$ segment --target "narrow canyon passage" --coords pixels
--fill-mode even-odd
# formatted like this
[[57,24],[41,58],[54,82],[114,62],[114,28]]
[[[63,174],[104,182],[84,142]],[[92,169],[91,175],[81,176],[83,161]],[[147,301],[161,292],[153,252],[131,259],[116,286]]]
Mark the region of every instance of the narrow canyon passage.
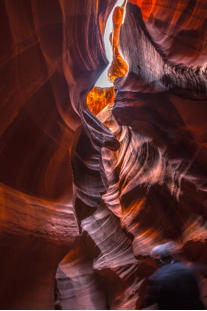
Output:
[[[177,243],[186,262],[192,261],[207,265],[207,205],[207,43],[207,4],[203,1],[181,1],[109,0],[20,0],[1,0],[0,5],[1,40],[0,67],[0,112],[0,264],[1,268],[0,293],[0,309],[9,309],[138,309],[142,306],[145,293],[146,279],[158,268],[150,252],[154,246],[171,240]],[[201,281],[202,297],[205,304],[207,283],[204,277]]]

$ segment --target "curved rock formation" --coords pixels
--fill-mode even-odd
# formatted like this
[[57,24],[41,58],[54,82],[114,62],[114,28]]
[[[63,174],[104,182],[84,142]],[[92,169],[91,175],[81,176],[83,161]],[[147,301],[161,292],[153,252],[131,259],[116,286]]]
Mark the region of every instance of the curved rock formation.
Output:
[[[153,246],[162,242],[173,240],[177,241],[182,249],[186,260],[190,259],[189,247],[200,242],[204,251],[206,243],[206,186],[205,157],[206,149],[205,122],[202,116],[206,115],[207,85],[205,65],[195,67],[173,62],[153,39],[142,19],[141,11],[134,5],[128,3],[125,22],[121,29],[120,44],[124,56],[129,66],[129,72],[127,76],[116,80],[115,85],[116,90],[114,107],[109,105],[96,116],[105,126],[109,128],[117,139],[120,147],[115,151],[105,147],[101,149],[101,154],[103,169],[100,176],[106,179],[106,190],[102,197],[104,207],[100,205],[94,215],[103,209],[108,209],[120,219],[120,226],[127,236],[130,232],[132,258],[136,261],[123,267],[122,259],[114,260],[123,256],[124,247],[116,253],[112,241],[110,251],[94,231],[95,227],[90,231],[91,215],[87,219],[87,229],[83,226],[86,220],[82,220],[82,226],[99,248],[101,258],[104,258],[101,270],[105,271],[104,264],[111,273],[115,270],[112,262],[116,262],[115,274],[118,279],[113,285],[114,295],[112,300],[105,294],[111,308],[119,309],[140,307],[143,288],[143,277],[148,275],[154,269],[152,260],[147,259]],[[85,197],[80,198],[85,206],[85,218],[92,205],[90,200]],[[84,159],[85,165],[92,171],[100,171],[100,164],[91,166],[83,155],[79,153]],[[102,232],[111,230],[100,216],[99,227]],[[117,269],[125,271],[125,278],[131,280],[123,284]],[[108,251],[113,254],[113,249],[115,253],[107,266]],[[84,189],[84,184],[76,184],[86,194],[88,185]],[[205,263],[198,252],[194,259]],[[133,272],[132,277],[127,270],[128,266]],[[96,261],[92,264],[96,271]],[[104,241],[109,239],[105,233]],[[121,287],[116,294],[117,285]],[[80,216],[84,218],[84,210]],[[142,271],[137,269],[141,265]],[[107,274],[103,272],[102,278]],[[197,133],[203,133],[202,137]],[[91,160],[96,158],[92,155]]]
[[82,111],[82,99],[94,82],[106,62],[104,56],[100,33],[94,31],[93,37],[90,30],[98,27],[98,15],[104,27],[105,18],[110,7],[103,7],[100,13],[97,9],[95,1],[89,2],[47,1],[25,1],[16,2],[12,1],[1,1],[1,48],[1,136],[0,140],[1,192],[1,253],[3,254],[1,264],[2,270],[0,304],[1,308],[52,308],[54,304],[53,292],[55,271],[59,262],[70,248],[75,238],[80,234],[73,205],[73,176],[71,164],[71,154],[79,134],[78,129],[81,125]]
[[[207,186],[206,157],[207,139],[206,117],[207,113],[206,20],[207,5],[200,0],[179,2],[130,0],[127,4],[124,23],[114,38],[114,66],[120,66],[121,53],[127,63],[123,63],[125,76],[121,77],[122,69],[113,79],[115,91],[105,92],[107,98],[103,105],[96,96],[93,109],[89,110],[94,98],[89,99],[88,94],[107,65],[103,40],[106,21],[114,5],[114,1],[80,0],[73,1],[63,0],[24,0],[18,1],[2,0],[0,4],[1,42],[0,68],[1,72],[0,109],[0,202],[1,206],[0,223],[1,275],[0,308],[46,309],[54,306],[54,285],[56,269],[56,291],[58,302],[64,309],[133,309],[140,308],[145,290],[145,278],[156,269],[156,264],[150,257],[150,250],[156,244],[172,239],[179,243],[185,259],[205,263],[207,256],[205,250],[207,238],[206,219]],[[109,74],[113,77],[113,65]],[[115,14],[122,13],[118,7]]]

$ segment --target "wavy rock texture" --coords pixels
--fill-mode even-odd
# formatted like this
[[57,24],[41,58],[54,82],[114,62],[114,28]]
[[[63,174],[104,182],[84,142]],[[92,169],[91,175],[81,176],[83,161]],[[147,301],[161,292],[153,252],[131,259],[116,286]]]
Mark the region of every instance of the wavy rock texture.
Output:
[[[115,309],[140,308],[144,294],[145,277],[157,268],[149,256],[152,247],[162,242],[174,240],[179,243],[185,259],[206,263],[205,250],[207,233],[206,228],[206,133],[206,127],[205,123],[207,91],[206,68],[205,64],[200,63],[189,67],[190,59],[184,63],[177,62],[168,56],[162,45],[158,45],[159,41],[154,39],[149,30],[148,24],[143,21],[141,12],[138,7],[128,3],[125,22],[121,29],[120,46],[123,54],[129,65],[129,71],[128,75],[115,81],[116,94],[114,108],[110,105],[97,115],[98,119],[111,130],[119,143],[118,150],[112,150],[107,147],[101,148],[101,166],[95,164],[95,156],[90,152],[86,154],[80,146],[76,149],[77,155],[91,171],[90,175],[96,176],[100,172],[105,181],[106,189],[100,201],[94,190],[98,188],[99,183],[95,182],[89,198],[87,190],[89,185],[85,188],[82,177],[76,182],[81,203],[78,208],[81,218],[88,217],[81,222],[82,229],[87,233],[99,249],[99,253],[93,262],[94,272],[107,287],[107,273],[114,274],[113,295],[108,294],[105,288],[103,290],[109,307]],[[109,218],[111,223],[116,220],[119,225],[120,234],[110,227]],[[89,216],[89,208],[98,206],[98,210]],[[83,133],[82,146],[89,146]],[[122,237],[123,245],[119,241],[118,236]],[[104,213],[109,213],[110,217],[105,218]],[[127,263],[123,263],[123,257],[127,258]],[[113,241],[118,241],[119,248]],[[130,246],[127,251],[127,240]],[[95,303],[93,308],[99,308]],[[76,165],[78,177],[78,165]],[[107,243],[112,244],[109,248]]]
[[206,16],[207,6],[205,2],[201,0],[197,0],[193,1],[187,0],[181,2],[177,1],[172,2],[165,0],[155,0],[151,1],[143,0],[130,0],[131,3],[135,4],[141,8],[143,19],[150,34],[154,42],[158,43],[162,48],[168,59],[177,63],[183,63],[191,66],[206,64],[206,53],[207,49],[206,42]]
[[[0,308],[54,308],[54,282],[57,266],[60,261],[69,250],[75,239],[79,234],[79,229],[73,205],[74,197],[71,155],[79,135],[81,122],[86,129],[89,122],[97,123],[92,115],[87,111],[83,117],[83,102],[88,91],[106,64],[101,36],[98,27],[98,15],[103,28],[111,7],[110,3],[99,10],[96,1],[52,1],[24,0],[18,1],[8,0],[0,2],[1,41],[0,76],[1,81],[0,164],[1,198],[1,236],[0,240],[1,250],[1,255]],[[88,118],[86,123],[84,118]],[[99,137],[103,136],[100,132]]]
[[141,306],[145,290],[145,279],[157,268],[150,256],[150,250],[156,244],[173,239],[179,243],[186,260],[206,262],[206,243],[207,239],[206,218],[207,186],[206,157],[207,138],[206,120],[207,82],[206,55],[206,15],[207,5],[202,1],[168,1],[128,1],[125,20],[120,33],[120,49],[130,69],[126,76],[115,80],[115,106],[109,105],[95,117],[86,106],[86,96],[107,64],[103,43],[104,26],[115,1],[21,0],[2,0],[0,4],[1,42],[0,71],[1,86],[0,157],[1,220],[0,235],[1,259],[0,308],[52,308],[54,304],[53,290],[56,270],[56,303],[67,309],[135,309]]
[[[141,18],[138,8],[132,5],[128,5],[126,20],[121,33],[121,44],[124,55],[129,63],[129,75],[117,83],[116,101],[113,113],[119,124],[130,127],[134,136],[140,134],[149,140],[143,143],[140,149],[139,142],[135,143],[131,150],[138,162],[142,161],[140,175],[138,163],[130,165],[126,160],[128,168],[121,166],[121,172],[127,172],[124,181],[120,180],[125,186],[119,197],[123,200],[122,207],[130,208],[131,212],[135,213],[131,219],[133,224],[132,228],[134,237],[134,245],[136,249],[136,240],[140,241],[140,234],[136,233],[136,227],[146,229],[146,238],[152,235],[154,239],[176,238],[180,239],[185,226],[189,219],[201,216],[206,219],[205,205],[206,199],[206,182],[205,161],[203,162],[206,152],[206,136],[199,137],[197,130],[204,129],[205,124],[202,115],[206,113],[207,85],[205,65],[201,67],[188,67],[176,65],[166,59],[157,46],[152,40]],[[149,215],[156,210],[157,205],[159,218],[150,220]],[[127,40],[135,38],[134,49],[128,49]],[[129,192],[136,192],[137,199]],[[130,227],[130,222],[125,224]],[[161,227],[160,221],[164,222]],[[194,114],[197,108],[197,115]],[[194,121],[194,127],[191,126]]]

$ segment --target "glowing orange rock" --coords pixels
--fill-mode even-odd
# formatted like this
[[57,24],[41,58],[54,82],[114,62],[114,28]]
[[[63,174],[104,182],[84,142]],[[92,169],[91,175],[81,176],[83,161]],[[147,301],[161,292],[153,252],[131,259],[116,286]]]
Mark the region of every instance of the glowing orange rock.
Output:
[[[125,75],[128,71],[128,66],[127,64],[121,55],[118,48],[119,36],[120,28],[123,21],[124,16],[124,12],[126,1],[120,8],[119,6],[115,8],[113,16],[113,37],[112,41],[113,51],[113,60],[108,72],[109,81],[114,82],[117,77],[121,77]],[[109,104],[113,104],[114,102],[115,94],[114,87],[107,88],[95,87],[88,93],[87,100],[87,105],[91,112],[96,116],[103,108]]]
[[115,94],[114,87],[106,88],[95,87],[88,93],[87,100],[87,105],[91,112],[95,115],[96,115],[106,106],[110,103],[114,103]]
[[113,61],[110,68],[109,69],[108,75],[110,80],[114,82],[117,77],[121,77],[127,74],[128,70],[128,66],[127,64],[121,55],[118,48],[119,36],[120,28],[123,21],[124,13],[124,8],[125,4],[121,7],[116,7],[114,11],[113,18],[113,25],[114,29],[113,36],[113,44],[112,42],[113,48]]

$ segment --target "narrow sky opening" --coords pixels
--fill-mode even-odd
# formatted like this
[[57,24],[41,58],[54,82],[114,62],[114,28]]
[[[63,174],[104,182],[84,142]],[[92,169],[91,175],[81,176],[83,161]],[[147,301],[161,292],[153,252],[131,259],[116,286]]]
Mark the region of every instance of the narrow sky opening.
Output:
[[[110,41],[110,35],[113,31],[113,15],[114,11],[117,6],[121,6],[124,4],[125,0],[118,0],[115,4],[108,18],[105,29],[104,36],[104,42],[106,57],[109,62],[108,66],[105,69],[97,81],[95,85],[97,87],[103,87],[101,88],[112,87],[113,85],[113,83],[109,80],[108,73],[109,67],[110,67],[113,60],[113,49],[112,45]],[[123,21],[122,24],[124,23],[124,19],[123,17]],[[125,11],[124,13],[124,17],[125,17]]]

